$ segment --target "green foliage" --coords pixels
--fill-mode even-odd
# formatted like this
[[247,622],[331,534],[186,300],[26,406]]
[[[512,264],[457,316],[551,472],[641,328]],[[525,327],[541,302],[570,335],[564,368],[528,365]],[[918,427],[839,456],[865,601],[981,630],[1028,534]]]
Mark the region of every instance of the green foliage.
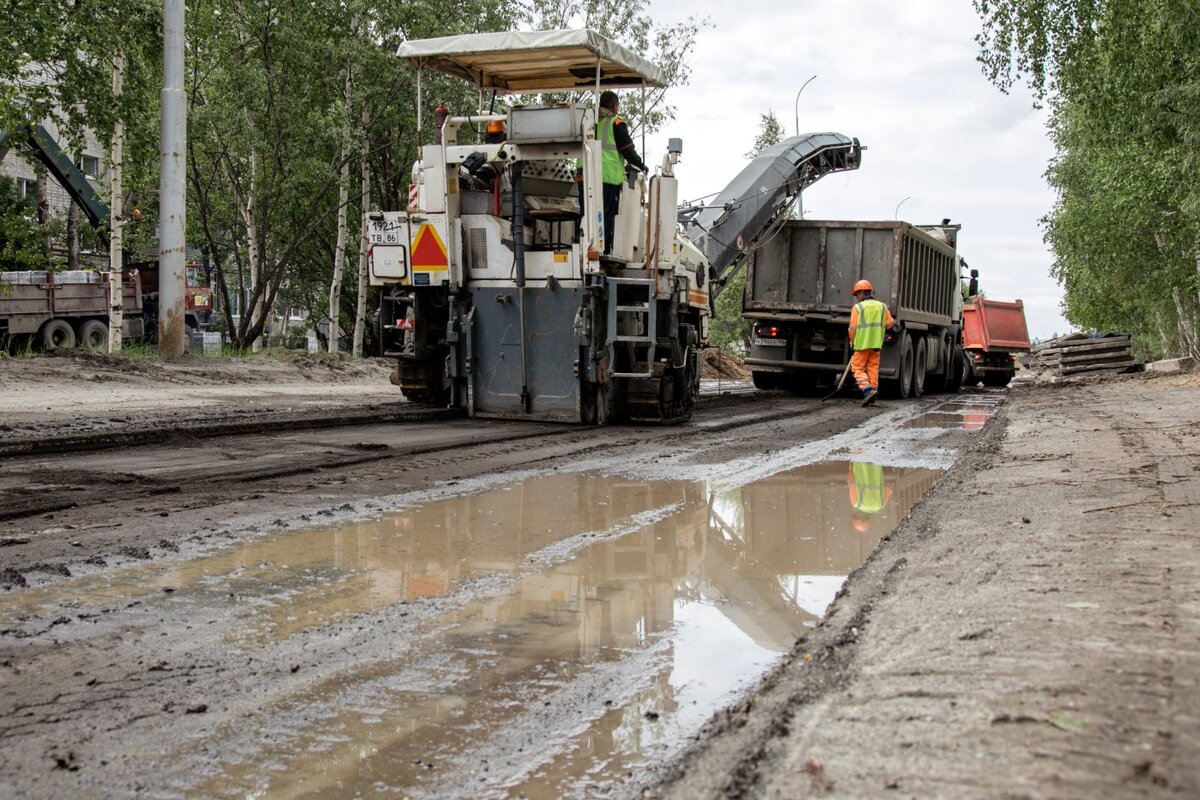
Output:
[[21,195],[15,181],[6,177],[0,177],[0,271],[42,270],[48,268],[48,261],[45,249],[46,233],[36,222],[36,205],[32,197]]
[[728,282],[714,303],[715,313],[709,325],[709,339],[712,344],[723,350],[743,355],[748,354],[752,325],[750,321],[742,317],[742,311],[746,273],[745,269],[740,269]]
[[760,129],[750,150],[744,154],[745,158],[752,159],[767,148],[779,143],[785,136],[784,129],[772,109],[765,114],[760,114]]
[[1046,239],[1054,251],[1053,274],[1065,288],[1064,312],[1079,328],[1130,331],[1155,355],[1197,352],[1196,328],[1200,311],[1200,9],[1185,0],[1080,0],[1048,3],[1043,0],[975,1],[985,23],[979,38],[984,73],[1005,91],[1022,77],[1052,111],[1051,132],[1058,152],[1046,175],[1058,194],[1055,208],[1044,220]]
[[[640,91],[625,92],[621,102],[621,116],[629,121],[631,132],[636,133],[644,127],[648,134],[657,131],[674,118],[676,109],[668,101],[669,88],[687,85],[691,74],[688,59],[700,31],[710,26],[708,19],[690,17],[681,23],[663,24],[650,17],[648,0],[531,0],[525,16],[535,30],[551,30],[581,27],[589,28],[622,44],[659,67],[666,75],[665,87],[647,89],[644,102]],[[587,94],[581,91],[577,96],[549,98],[559,100],[578,100]]]

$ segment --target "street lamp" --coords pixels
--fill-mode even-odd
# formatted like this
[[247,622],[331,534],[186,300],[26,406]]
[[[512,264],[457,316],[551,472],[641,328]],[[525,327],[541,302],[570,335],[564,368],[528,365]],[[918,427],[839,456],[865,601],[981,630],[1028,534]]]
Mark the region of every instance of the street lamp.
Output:
[[806,86],[817,77],[815,74],[803,83],[796,95],[794,106],[796,131],[795,135],[799,136],[798,102],[801,94]]
[[894,219],[898,220],[898,216],[899,208],[907,201],[912,198],[909,196],[905,196],[896,206],[894,212]]

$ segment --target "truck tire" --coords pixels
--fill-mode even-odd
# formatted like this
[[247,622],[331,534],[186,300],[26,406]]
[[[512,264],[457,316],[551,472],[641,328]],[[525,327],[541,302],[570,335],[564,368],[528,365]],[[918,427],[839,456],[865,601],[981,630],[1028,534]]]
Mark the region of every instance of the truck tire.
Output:
[[817,394],[819,384],[820,374],[809,370],[800,370],[795,372],[791,375],[787,385],[788,390],[793,394],[797,396],[808,396]]
[[941,393],[946,392],[952,368],[952,360],[953,348],[947,343],[942,343],[941,349],[944,354],[939,365],[939,372],[927,374],[925,382],[925,393]]
[[1006,387],[1014,376],[1014,373],[1004,372],[992,372],[983,376],[983,382],[985,386],[992,387]]
[[966,361],[963,349],[960,345],[955,345],[952,352],[946,388],[947,393],[958,393],[963,383],[965,372],[967,368]]
[[881,388],[888,397],[894,399],[907,399],[912,393],[914,365],[914,350],[911,336],[903,334],[899,345],[898,372],[897,377],[886,381],[881,381]]
[[101,320],[86,320],[80,327],[78,331],[78,340],[81,347],[93,351],[106,352],[109,344],[109,327]]
[[916,340],[912,377],[912,397],[920,397],[924,394],[925,386],[927,362],[926,345],[926,338],[920,335]]
[[786,374],[780,373],[772,373],[757,371],[752,371],[752,378],[755,388],[761,390],[775,390],[783,388],[785,379],[787,378]]
[[53,319],[46,322],[39,331],[37,340],[41,347],[48,350],[56,348],[72,348],[76,346],[76,338],[75,331],[67,321],[59,319]]

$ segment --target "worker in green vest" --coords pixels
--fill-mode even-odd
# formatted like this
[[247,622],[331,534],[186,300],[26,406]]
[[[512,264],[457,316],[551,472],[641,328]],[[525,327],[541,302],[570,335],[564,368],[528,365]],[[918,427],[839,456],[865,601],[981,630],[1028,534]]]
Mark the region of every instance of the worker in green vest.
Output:
[[609,89],[601,94],[599,104],[599,117],[596,127],[596,136],[602,147],[603,212],[604,216],[604,253],[611,253],[615,231],[615,218],[619,210],[621,186],[625,179],[625,163],[642,172],[649,172],[638,154],[626,124],[618,115],[618,95]]
[[873,286],[869,280],[862,279],[853,286],[853,295],[857,301],[852,308],[849,326],[849,336],[851,347],[854,352],[849,365],[863,394],[863,407],[874,403],[878,395],[880,358],[886,330],[895,323],[886,304],[873,298]]

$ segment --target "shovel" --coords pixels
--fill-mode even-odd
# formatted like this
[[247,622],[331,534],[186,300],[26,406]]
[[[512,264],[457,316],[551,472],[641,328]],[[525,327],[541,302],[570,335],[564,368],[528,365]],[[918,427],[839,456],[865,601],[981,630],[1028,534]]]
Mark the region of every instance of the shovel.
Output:
[[820,402],[824,402],[833,397],[840,391],[850,371],[851,364],[848,362],[833,392],[824,397],[822,397]]

